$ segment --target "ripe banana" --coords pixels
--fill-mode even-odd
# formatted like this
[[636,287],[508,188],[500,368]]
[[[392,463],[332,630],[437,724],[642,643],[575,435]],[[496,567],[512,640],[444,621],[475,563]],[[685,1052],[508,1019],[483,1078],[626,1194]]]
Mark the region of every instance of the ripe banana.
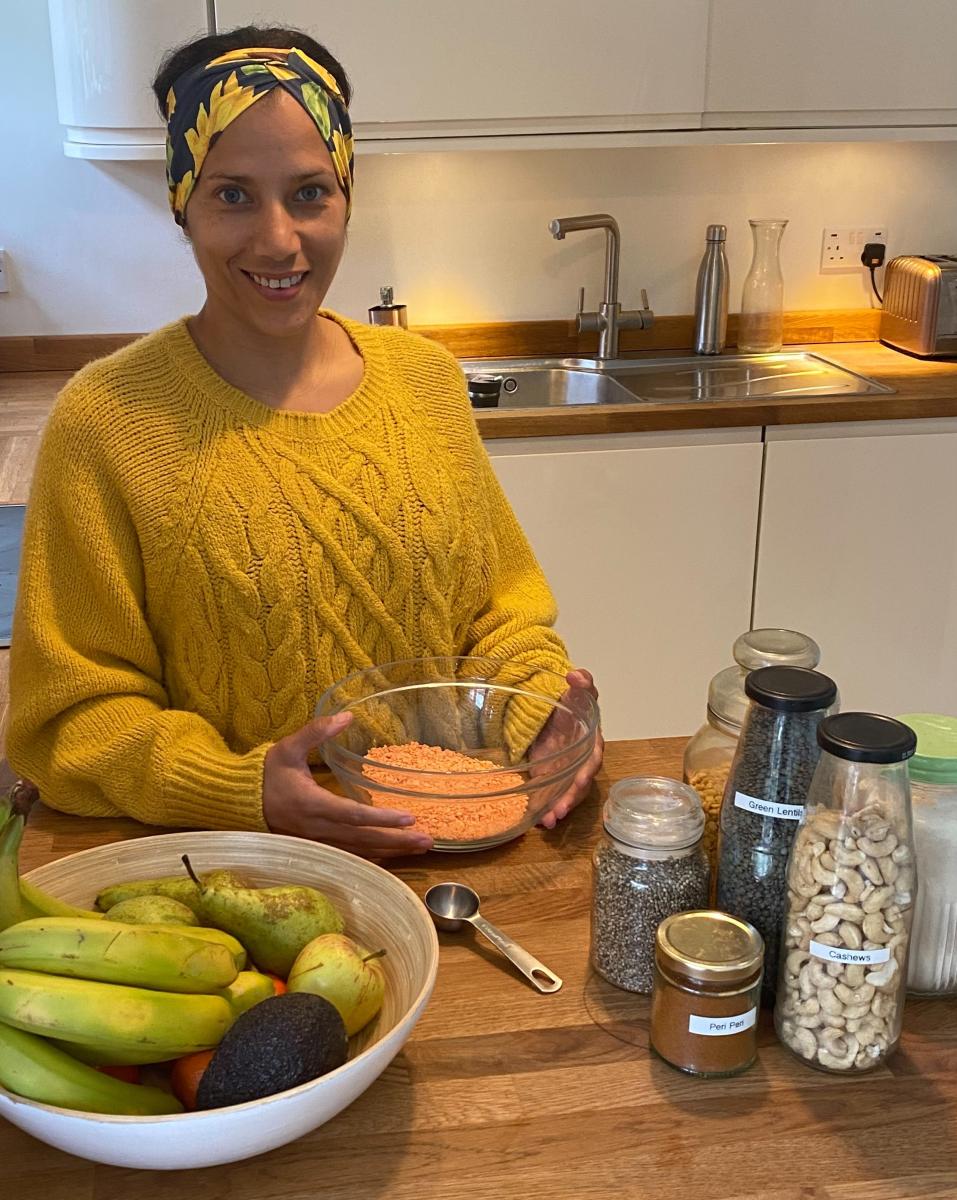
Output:
[[192,926],[188,927],[169,925],[157,925],[152,927],[170,932],[181,933],[185,932],[188,936],[223,945],[230,951],[235,964],[237,973],[245,969],[247,962],[247,952],[241,943],[233,936],[218,929],[200,926]]
[[219,994],[230,1003],[234,1016],[237,1017],[256,1004],[275,995],[275,986],[271,977],[255,971],[243,971],[238,974],[236,978],[228,987],[221,990]]
[[169,1058],[216,1047],[232,1023],[234,1014],[225,998],[212,995],[189,995],[69,978],[16,969],[0,968],[0,1021],[29,1032],[117,1051],[156,1051]]
[[43,1038],[0,1023],[0,1085],[19,1096],[46,1104],[79,1111],[143,1116],[181,1113],[183,1107],[173,1096],[157,1088],[122,1082],[78,1061],[53,1043]]
[[0,931],[20,921],[40,916],[83,916],[95,919],[101,915],[61,902],[18,876],[18,855],[27,815],[36,798],[36,788],[20,780],[0,800]]
[[0,966],[170,992],[207,993],[230,985],[238,975],[231,950],[221,943],[191,936],[189,928],[170,930],[148,925],[129,926],[118,922],[65,917],[49,917],[23,921],[0,932]]

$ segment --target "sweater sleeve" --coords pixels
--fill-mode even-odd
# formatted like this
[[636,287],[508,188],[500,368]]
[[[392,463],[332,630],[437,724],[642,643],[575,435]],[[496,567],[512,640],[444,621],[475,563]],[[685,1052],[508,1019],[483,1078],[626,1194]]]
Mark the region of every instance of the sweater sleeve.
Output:
[[37,784],[43,801],[61,811],[90,816],[126,815],[159,826],[264,830],[261,801],[265,744],[241,755],[233,753],[216,730],[198,714],[171,709],[163,681],[162,660],[147,619],[145,581],[138,535],[118,477],[103,446],[104,420],[93,420],[75,382],[60,396],[43,439],[28,505],[10,661],[11,703],[7,753],[14,769]]
[[[556,698],[565,688],[553,675],[564,677],[571,667],[565,645],[553,627],[558,615],[556,602],[544,574],[498,480],[475,423],[461,369],[453,357],[442,350],[437,371],[449,409],[447,427],[453,456],[460,461],[463,476],[474,489],[467,502],[475,506],[485,546],[483,568],[486,579],[485,602],[472,618],[460,653],[488,658],[501,665],[501,681],[525,685]],[[511,751],[517,758],[537,735],[550,708],[528,705],[511,707],[506,722],[507,740]]]

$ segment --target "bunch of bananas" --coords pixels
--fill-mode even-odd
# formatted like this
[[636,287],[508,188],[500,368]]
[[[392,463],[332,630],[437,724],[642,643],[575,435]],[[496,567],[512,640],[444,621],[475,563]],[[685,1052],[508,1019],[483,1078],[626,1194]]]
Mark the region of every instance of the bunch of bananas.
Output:
[[219,930],[124,924],[62,904],[18,879],[17,855],[26,811],[15,795],[0,801],[0,1085],[31,1100],[91,1112],[138,1115],[182,1112],[179,1102],[162,1089],[124,1082],[96,1070],[96,1066],[156,1063],[217,1046],[243,1004],[246,954],[238,940]]

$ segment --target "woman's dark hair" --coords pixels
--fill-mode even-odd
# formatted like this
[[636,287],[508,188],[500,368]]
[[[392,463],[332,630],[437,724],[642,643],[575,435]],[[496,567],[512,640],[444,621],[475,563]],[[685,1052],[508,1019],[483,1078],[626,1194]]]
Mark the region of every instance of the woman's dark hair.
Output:
[[328,50],[305,32],[294,28],[256,25],[249,25],[198,38],[168,52],[162,61],[151,86],[162,116],[166,120],[166,100],[170,87],[186,71],[202,62],[206,62],[230,51],[253,47],[298,48],[302,50],[333,75],[348,106],[351,100],[352,88],[344,68]]

